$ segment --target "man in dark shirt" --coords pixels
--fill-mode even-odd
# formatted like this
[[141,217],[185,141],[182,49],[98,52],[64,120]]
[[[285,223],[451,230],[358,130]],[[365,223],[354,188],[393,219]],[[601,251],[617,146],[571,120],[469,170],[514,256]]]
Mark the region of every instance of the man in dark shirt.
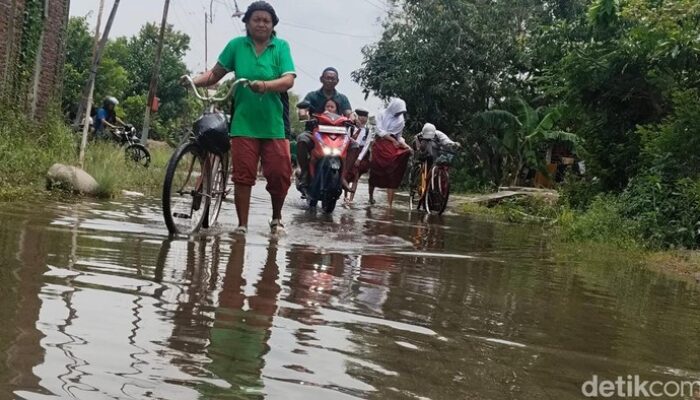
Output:
[[[336,90],[339,80],[338,70],[332,67],[328,67],[323,72],[320,78],[322,85],[321,89],[308,93],[303,100],[310,105],[310,112],[313,114],[319,114],[324,112],[326,102],[332,98],[340,107],[339,112],[344,115],[349,117],[352,113],[352,107],[347,97]],[[309,155],[314,146],[313,138],[309,132],[303,132],[297,136],[297,159],[301,172],[298,183],[299,190],[305,195],[305,190],[309,184],[309,175],[308,171],[309,163]]]

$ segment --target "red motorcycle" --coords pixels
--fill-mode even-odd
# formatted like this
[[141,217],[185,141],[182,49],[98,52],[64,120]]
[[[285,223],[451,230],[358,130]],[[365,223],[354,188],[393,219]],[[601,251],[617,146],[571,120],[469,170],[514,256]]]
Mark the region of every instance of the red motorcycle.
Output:
[[[310,184],[306,194],[309,207],[314,209],[319,201],[321,201],[323,211],[330,214],[334,209],[343,189],[343,169],[348,149],[351,143],[351,139],[347,129],[352,123],[349,118],[329,113],[322,114],[315,114],[311,120],[307,121],[306,127],[313,137],[314,147],[311,153],[309,166]],[[304,108],[301,103],[298,108]]]

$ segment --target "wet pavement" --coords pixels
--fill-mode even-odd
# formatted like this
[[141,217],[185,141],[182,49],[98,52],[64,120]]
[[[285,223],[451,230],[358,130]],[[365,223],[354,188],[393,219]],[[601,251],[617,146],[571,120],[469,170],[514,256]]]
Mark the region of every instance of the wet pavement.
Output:
[[231,235],[236,212],[226,203],[218,228],[190,240],[168,240],[158,200],[137,198],[107,202],[0,204],[0,353],[0,399],[467,399],[582,399],[581,385],[595,374],[611,378],[638,374],[653,380],[696,379],[700,376],[700,296],[694,286],[653,273],[613,254],[590,251],[554,252],[547,227],[510,225],[457,215],[431,217],[409,212],[401,201],[396,210],[367,206],[363,195],[353,208],[339,207],[332,216],[308,213],[294,193],[285,210],[288,235],[277,240],[267,236],[269,211],[263,185],[255,188],[250,231],[245,239]]

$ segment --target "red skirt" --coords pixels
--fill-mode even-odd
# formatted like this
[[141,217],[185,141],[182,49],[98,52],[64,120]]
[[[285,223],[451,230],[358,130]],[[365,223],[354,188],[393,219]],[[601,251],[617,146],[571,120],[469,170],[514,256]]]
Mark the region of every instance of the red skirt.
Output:
[[401,185],[411,154],[409,150],[404,148],[397,148],[390,140],[384,139],[380,139],[375,142],[372,148],[372,155],[370,165],[370,185],[375,187],[389,189],[396,189]]
[[370,168],[370,154],[368,153],[366,154],[364,159],[360,162],[359,166],[355,165],[361,151],[361,148],[354,148],[350,150],[349,149],[347,158],[348,166],[346,173],[346,180],[349,182],[353,182],[358,179],[363,175],[369,172]]

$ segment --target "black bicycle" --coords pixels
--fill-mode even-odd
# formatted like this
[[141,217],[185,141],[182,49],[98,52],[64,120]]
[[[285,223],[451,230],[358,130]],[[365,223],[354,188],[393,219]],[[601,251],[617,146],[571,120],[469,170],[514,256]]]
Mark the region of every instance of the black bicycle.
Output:
[[238,86],[248,86],[248,80],[242,79],[235,81],[227,94],[221,97],[201,95],[190,77],[186,77],[190,83],[195,95],[205,106],[203,113],[194,123],[190,138],[180,145],[170,158],[167,168],[163,187],[162,204],[164,220],[171,235],[190,235],[199,231],[202,227],[209,228],[216,223],[224,200],[228,192],[227,187],[230,145],[228,132],[229,128],[228,118],[223,113],[216,111],[214,105],[227,100]]

